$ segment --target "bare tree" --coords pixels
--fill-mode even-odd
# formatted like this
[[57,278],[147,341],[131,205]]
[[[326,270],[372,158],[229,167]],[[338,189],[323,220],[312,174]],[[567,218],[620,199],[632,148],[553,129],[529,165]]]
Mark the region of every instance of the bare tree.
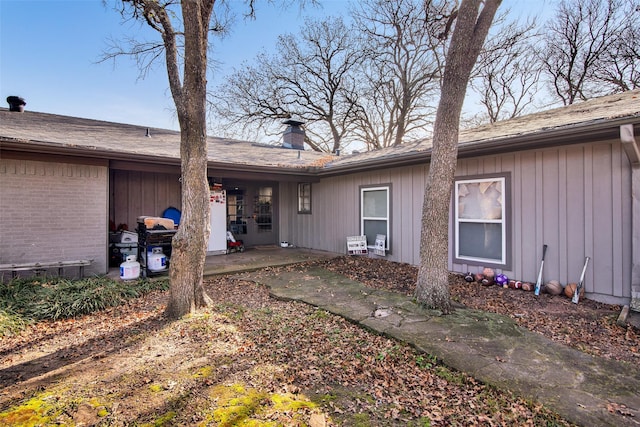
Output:
[[491,123],[516,117],[526,113],[535,102],[538,95],[537,89],[541,73],[535,43],[537,38],[535,21],[520,24],[516,22],[505,24],[506,14],[502,14],[500,18],[496,19],[494,26],[501,24],[497,33],[493,36],[489,36],[485,47],[480,54],[470,84],[473,91],[479,95],[481,104],[485,110],[483,115]]
[[213,111],[232,125],[251,126],[267,128],[276,121],[291,117],[304,121],[308,145],[314,150],[335,152],[349,142],[343,140],[351,128],[353,111],[358,98],[351,72],[361,57],[361,52],[354,44],[353,32],[344,23],[342,19],[329,17],[321,21],[307,20],[302,28],[299,36],[287,34],[280,36],[277,43],[277,55],[260,54],[255,61],[255,65],[245,65],[230,76],[211,96]]
[[203,288],[203,273],[209,224],[207,168],[206,95],[208,39],[210,31],[216,28],[213,10],[216,0],[161,1],[153,0],[120,0],[122,16],[142,21],[159,34],[162,43],[133,43],[128,50],[115,47],[104,59],[124,54],[134,55],[141,67],[147,69],[154,60],[164,56],[170,89],[175,105],[181,133],[180,152],[181,157],[182,215],[180,227],[172,242],[172,256],[170,268],[170,295],[166,313],[171,318],[178,318],[212,302]]
[[596,71],[605,62],[605,55],[609,52],[615,51],[620,28],[624,26],[624,18],[620,12],[623,0],[562,0],[556,14],[546,27],[542,61],[554,93],[566,106],[578,100],[584,100],[609,93],[610,89],[599,82],[595,75]]
[[453,10],[450,15],[452,23],[455,17],[455,25],[447,53],[440,100],[434,126],[433,147],[423,205],[420,256],[420,265],[417,278],[416,297],[419,302],[428,307],[440,309],[444,314],[450,313],[451,305],[448,281],[448,246],[449,210],[457,160],[460,117],[470,76],[498,8],[502,0],[462,0],[459,10]]
[[594,68],[594,79],[610,88],[612,92],[622,92],[640,88],[640,4],[633,0],[624,1],[624,7],[617,8],[618,16],[614,25],[613,40],[609,48],[603,52]]
[[358,8],[351,11],[362,38],[360,44],[367,57],[359,71],[361,94],[355,132],[370,150],[400,144],[408,137],[423,137],[433,123],[435,112],[435,103],[442,73],[445,39],[438,36],[442,33],[445,22],[443,10],[447,2],[437,3],[409,0],[366,0],[358,3]]
[[[149,70],[155,60],[164,58],[170,89],[175,105],[181,133],[180,147],[182,194],[182,214],[180,227],[172,240],[172,256],[170,270],[170,294],[166,312],[170,318],[178,318],[212,302],[203,287],[203,273],[209,229],[209,189],[207,177],[207,164],[206,75],[210,64],[208,60],[209,38],[210,33],[222,34],[230,23],[228,3],[223,0],[117,0],[118,9],[124,18],[137,20],[153,29],[160,37],[160,42],[142,42],[132,38],[124,42],[125,48],[116,43],[103,57],[103,61],[128,54],[135,58],[143,75]],[[245,0],[247,16],[254,17],[254,0]]]

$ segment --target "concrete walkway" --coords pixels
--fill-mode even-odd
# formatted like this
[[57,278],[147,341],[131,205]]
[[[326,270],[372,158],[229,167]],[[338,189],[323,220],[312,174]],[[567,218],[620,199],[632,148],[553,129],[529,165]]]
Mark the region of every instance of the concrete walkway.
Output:
[[343,255],[334,253],[301,248],[283,248],[273,245],[248,248],[243,252],[237,252],[226,254],[207,256],[204,269],[204,276],[223,274],[257,270],[267,267],[273,267],[331,258]]
[[[395,293],[370,289],[341,275],[317,267],[302,275],[294,271],[268,275],[251,272],[238,273],[243,278],[268,286],[273,296],[283,299],[302,301],[348,319],[374,331],[400,340],[436,357],[447,366],[469,374],[483,382],[539,402],[576,424],[587,426],[640,426],[640,370],[634,366],[591,356],[554,342],[518,326],[509,317],[459,307],[453,315],[439,316],[437,312],[425,310],[413,302],[411,298]],[[279,249],[271,249],[281,264],[291,263],[292,257],[308,260],[337,255],[313,251],[288,254]],[[224,258],[219,258],[217,267],[208,259],[208,274],[243,270],[230,258],[225,263],[234,266],[222,268]],[[261,268],[267,253],[257,248],[252,268]],[[234,257],[231,253],[222,257]]]

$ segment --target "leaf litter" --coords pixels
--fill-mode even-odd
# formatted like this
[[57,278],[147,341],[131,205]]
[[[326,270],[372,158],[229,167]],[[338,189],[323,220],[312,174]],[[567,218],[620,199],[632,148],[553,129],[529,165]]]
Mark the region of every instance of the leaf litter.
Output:
[[[205,286],[215,305],[177,322],[168,322],[162,315],[168,293],[154,292],[125,305],[74,319],[36,323],[18,335],[0,340],[0,425],[9,425],[10,416],[20,415],[43,425],[238,425],[328,426],[551,425],[571,425],[536,402],[529,402],[476,381],[465,374],[448,369],[433,358],[395,340],[375,334],[334,315],[302,303],[271,299],[266,288],[230,275],[208,279]],[[476,308],[512,315],[521,325],[595,355],[637,363],[638,332],[620,327],[610,320],[617,308],[585,301],[576,306],[548,294],[536,299],[528,292],[469,284],[452,274],[451,292],[456,301]],[[363,257],[339,257],[319,264],[371,286],[412,295],[417,270],[413,266]],[[280,269],[295,269],[304,272],[305,264],[291,267],[267,268],[261,274],[277,274]],[[611,411],[625,412],[612,404]]]

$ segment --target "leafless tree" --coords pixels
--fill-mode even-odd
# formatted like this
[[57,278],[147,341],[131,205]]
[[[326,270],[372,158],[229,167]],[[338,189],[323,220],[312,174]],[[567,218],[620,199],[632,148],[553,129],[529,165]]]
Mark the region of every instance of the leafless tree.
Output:
[[629,33],[627,28],[629,16],[629,9],[634,7],[632,0],[563,0],[559,5],[556,15],[546,26],[544,47],[542,59],[545,71],[554,93],[565,105],[571,104],[578,100],[583,100],[613,92],[629,86],[627,72],[637,75],[638,64],[637,44],[630,49],[625,46],[624,37],[631,37],[632,43],[637,35],[636,28]]
[[535,20],[522,24],[516,22],[506,23],[507,14],[502,13],[493,26],[499,28],[496,34],[488,37],[486,44],[479,57],[470,84],[471,89],[479,96],[479,102],[485,108],[482,116],[487,118],[490,123],[519,116],[527,112],[536,103],[541,70],[536,51],[536,43],[537,37]]
[[171,318],[178,318],[212,302],[203,287],[203,273],[209,224],[207,168],[206,97],[206,83],[208,40],[214,18],[213,11],[215,0],[164,1],[150,0],[121,0],[121,15],[144,22],[160,36],[161,43],[134,43],[129,50],[116,47],[104,57],[115,56],[128,53],[136,58],[141,68],[150,66],[153,60],[164,56],[170,90],[174,100],[181,133],[180,153],[181,157],[182,205],[182,215],[180,227],[172,242],[172,256],[170,268],[170,295],[166,313]]
[[440,37],[447,22],[443,13],[448,2],[429,2],[410,0],[366,0],[358,3],[352,14],[362,38],[360,45],[367,56],[359,71],[360,91],[363,95],[360,100],[355,132],[371,150],[400,144],[408,138],[425,135],[432,125],[444,59],[444,47],[447,39]]
[[[209,34],[224,31],[225,25],[218,18],[227,14],[226,3],[222,0],[118,0],[117,8],[125,19],[137,20],[149,26],[161,39],[157,42],[148,42],[129,40],[129,45],[124,47],[116,45],[104,55],[104,59],[114,58],[124,54],[134,56],[143,72],[149,69],[154,60],[164,58],[167,72],[170,90],[174,100],[181,133],[180,152],[181,159],[182,213],[180,227],[172,242],[172,255],[170,269],[170,295],[166,310],[167,315],[171,318],[178,318],[210,303],[210,299],[203,288],[203,272],[206,255],[207,238],[209,234],[209,190],[207,178],[207,164],[206,77],[208,65]],[[252,15],[254,0],[247,0],[248,13]]]
[[418,0],[370,0],[360,3],[351,11],[356,28],[348,28],[338,19],[306,23],[297,38],[290,34],[279,38],[277,56],[260,55],[252,65],[246,65],[231,75],[212,98],[215,112],[233,126],[256,127],[266,128],[275,121],[294,116],[307,122],[308,143],[312,148],[327,151],[345,147],[355,140],[373,149],[399,144],[410,138],[424,137],[432,127],[436,100],[442,74],[446,38],[441,37],[449,21],[445,11],[451,1],[425,2]]
[[358,98],[352,73],[354,66],[360,62],[362,54],[354,43],[353,31],[345,25],[342,19],[330,17],[320,21],[307,20],[301,29],[300,35],[286,34],[278,38],[276,55],[262,53],[256,59],[254,65],[246,64],[227,78],[211,97],[211,105],[215,112],[229,123],[244,126],[255,126],[265,129],[276,121],[293,117],[306,123],[307,143],[313,150],[335,152],[349,142],[344,139],[351,129],[353,121],[352,117]]
[[630,0],[623,3],[623,7],[618,8],[618,18],[614,24],[615,30],[613,36],[613,41],[610,46],[600,57],[594,69],[594,79],[602,83],[613,92],[621,92],[640,88],[640,2]]
[[498,8],[502,0],[461,0],[459,10],[453,10],[449,16],[455,19],[455,25],[447,52],[440,99],[434,125],[433,146],[423,204],[420,252],[420,263],[417,280],[416,297],[419,302],[428,307],[439,309],[445,314],[450,313],[451,305],[448,281],[448,247],[449,209],[457,161],[460,117],[470,76]]

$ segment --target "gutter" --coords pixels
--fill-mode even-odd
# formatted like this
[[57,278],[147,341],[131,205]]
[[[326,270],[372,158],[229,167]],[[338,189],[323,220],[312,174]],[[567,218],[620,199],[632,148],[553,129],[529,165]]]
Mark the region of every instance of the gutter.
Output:
[[[175,157],[163,156],[98,149],[79,148],[72,146],[53,146],[44,142],[25,141],[5,138],[0,141],[0,152],[10,155],[10,153],[31,153],[35,155],[55,155],[76,158],[108,160],[116,163],[115,167],[121,169],[131,169],[131,165],[136,164],[171,166],[180,168],[182,159]],[[275,180],[280,179],[288,180],[298,178],[302,178],[309,182],[315,182],[319,181],[315,167],[302,167],[298,168],[282,166],[264,166],[248,164],[233,164],[216,161],[207,161],[208,169],[236,175],[241,173],[243,177],[249,174],[259,174],[262,180],[266,173]]]
[[30,141],[22,141],[7,139],[2,139],[0,147],[1,151],[25,152],[37,154],[61,155],[70,157],[87,158],[96,158],[106,160],[131,160],[157,164],[174,165],[180,165],[180,159],[171,157],[142,154],[127,152],[121,152],[108,150],[80,148],[72,146],[53,146],[47,143]]
[[[620,140],[622,131],[632,135],[634,131],[640,135],[640,116],[627,117],[618,119],[600,119],[587,125],[578,124],[531,134],[514,135],[495,139],[487,139],[460,143],[458,149],[458,159],[499,154],[509,152],[548,148],[561,145],[569,145],[609,140]],[[239,173],[268,174],[275,178],[291,179],[297,177],[315,181],[325,177],[350,174],[392,167],[411,166],[431,162],[432,147],[424,150],[394,155],[392,149],[388,155],[381,155],[369,160],[358,160],[355,154],[354,160],[341,164],[339,159],[336,165],[329,163],[323,166],[308,166],[299,168],[283,166],[262,166],[251,164],[233,164],[216,161],[207,161],[208,168],[235,175]],[[23,141],[4,138],[0,147],[1,151],[13,151],[32,152],[38,154],[61,154],[73,157],[93,158],[161,165],[180,166],[181,160],[177,157],[157,156],[132,152],[120,152],[107,150],[60,146],[52,146],[43,142]],[[637,144],[632,144],[631,156],[640,155]]]
[[[488,140],[473,141],[460,143],[458,147],[458,159],[501,154],[509,152],[548,148],[558,146],[579,144],[610,140],[618,140],[620,136],[620,128],[626,125],[640,133],[640,118],[635,116],[614,120],[603,119],[588,125],[580,125],[545,131],[534,134],[524,134]],[[395,156],[391,153],[387,156],[377,158],[367,161],[357,161],[346,163],[342,165],[338,164],[334,166],[330,164],[323,169],[318,171],[318,176],[325,177],[375,170],[382,168],[407,166],[430,163],[433,148],[429,148],[424,150],[402,155]]]

